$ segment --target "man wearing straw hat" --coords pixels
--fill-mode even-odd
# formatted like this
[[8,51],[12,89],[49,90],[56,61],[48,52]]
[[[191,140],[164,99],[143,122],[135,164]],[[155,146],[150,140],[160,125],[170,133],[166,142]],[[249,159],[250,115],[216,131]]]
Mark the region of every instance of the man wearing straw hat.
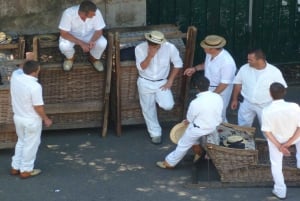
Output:
[[[160,144],[161,140],[162,130],[158,120],[157,113],[156,104],[164,110],[171,110],[174,105],[174,101],[171,89],[175,78],[179,72],[183,65],[182,59],[180,57],[178,49],[171,43],[166,40],[163,33],[159,31],[153,31],[145,34],[146,41],[136,46],[135,50],[136,64],[139,75],[137,82],[138,89],[141,108],[151,139],[153,144]],[[170,62],[174,66],[171,71]]]
[[278,82],[273,82],[270,87],[270,93],[273,100],[271,104],[263,109],[262,114],[262,130],[267,138],[269,150],[270,159],[271,163],[271,170],[274,182],[274,187],[272,193],[277,197],[281,199],[286,198],[286,193],[287,189],[286,185],[284,181],[284,176],[282,170],[282,163],[283,155],[289,156],[291,154],[287,148],[294,144],[295,144],[296,148],[296,152],[297,166],[300,170],[300,108],[298,104],[284,101],[284,97],[286,93],[286,90],[284,85]]
[[203,136],[205,136],[213,133],[222,120],[223,101],[220,95],[212,92],[208,90],[209,86],[209,80],[205,77],[204,77],[197,74],[193,77],[192,82],[196,87],[199,91],[196,98],[190,103],[187,113],[185,122],[188,126],[183,135],[178,142],[176,149],[172,152],[166,156],[165,161],[159,161],[155,164],[160,168],[169,169],[174,168],[180,161],[184,157],[188,150],[192,147],[194,151],[197,150],[196,147],[199,147],[199,139]]
[[224,107],[222,113],[222,118],[223,122],[227,122],[226,112],[228,104],[229,104],[233,86],[233,81],[235,74],[236,70],[236,66],[235,62],[233,58],[228,51],[223,48],[226,44],[226,40],[222,37],[217,35],[208,35],[200,44],[206,54],[204,63],[195,66],[191,68],[187,68],[184,73],[185,75],[189,76],[193,75],[197,71],[204,70],[205,76],[209,79],[210,83],[209,90],[214,92],[220,94],[222,98],[224,103]]

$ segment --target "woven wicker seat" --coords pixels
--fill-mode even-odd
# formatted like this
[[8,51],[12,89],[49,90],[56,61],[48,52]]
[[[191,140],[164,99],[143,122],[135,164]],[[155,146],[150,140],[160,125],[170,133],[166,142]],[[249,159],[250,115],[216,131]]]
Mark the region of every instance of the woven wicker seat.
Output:
[[[246,183],[269,182],[273,181],[271,173],[271,169],[267,141],[264,139],[255,139],[255,149],[251,149],[245,150],[230,148],[210,143],[206,144],[206,149],[207,153],[215,166],[220,176],[221,182],[239,182]],[[292,182],[294,184],[300,184],[300,170],[296,168],[295,147],[291,147],[291,157],[284,157],[283,164],[283,170],[286,183]],[[229,124],[224,124],[220,126],[223,130],[227,125],[228,129],[233,129],[237,133],[241,133],[244,135],[249,135],[248,138],[254,137],[254,128],[247,128]]]

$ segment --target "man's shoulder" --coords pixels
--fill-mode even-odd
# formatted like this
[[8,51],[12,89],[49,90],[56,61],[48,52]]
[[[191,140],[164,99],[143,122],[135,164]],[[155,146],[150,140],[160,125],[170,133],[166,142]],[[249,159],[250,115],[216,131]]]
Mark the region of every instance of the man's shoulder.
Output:
[[76,5],[69,7],[65,9],[64,13],[71,14],[78,13],[79,7],[79,5]]

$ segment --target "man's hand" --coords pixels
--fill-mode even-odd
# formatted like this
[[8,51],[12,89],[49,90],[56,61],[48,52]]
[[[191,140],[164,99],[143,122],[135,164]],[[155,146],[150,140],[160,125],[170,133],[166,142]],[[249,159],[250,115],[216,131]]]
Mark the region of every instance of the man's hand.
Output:
[[89,44],[89,48],[90,50],[94,48],[96,44],[96,42],[94,41],[90,41]]
[[164,90],[162,91],[170,89],[172,87],[172,83],[168,80],[168,82],[160,87],[160,89]]
[[184,75],[189,76],[191,76],[196,72],[196,68],[192,67],[185,69],[184,74]]
[[149,45],[148,48],[148,56],[152,58],[155,56],[158,51],[160,47],[160,45]]
[[44,118],[44,123],[46,127],[50,127],[52,124],[53,123],[51,119],[47,118],[45,120]]
[[84,52],[89,52],[90,50],[90,44],[83,42],[82,42],[79,44],[83,51]]
[[232,100],[231,105],[231,109],[233,110],[237,109],[238,105],[238,100]]
[[286,147],[283,145],[281,145],[279,149],[280,151],[281,152],[282,152],[284,156],[290,156],[291,154],[289,150],[288,151],[288,147]]

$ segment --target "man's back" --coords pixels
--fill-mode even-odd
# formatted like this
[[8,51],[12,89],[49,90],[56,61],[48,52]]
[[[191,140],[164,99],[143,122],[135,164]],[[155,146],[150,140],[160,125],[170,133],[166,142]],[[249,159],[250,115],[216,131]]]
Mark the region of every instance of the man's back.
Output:
[[299,123],[300,121],[300,107],[296,103],[286,102],[282,99],[274,101],[270,104],[270,105],[263,110],[263,114],[262,117],[263,119],[262,130],[268,130],[272,132],[274,136],[278,139],[289,139],[294,133],[297,127],[300,127]]

